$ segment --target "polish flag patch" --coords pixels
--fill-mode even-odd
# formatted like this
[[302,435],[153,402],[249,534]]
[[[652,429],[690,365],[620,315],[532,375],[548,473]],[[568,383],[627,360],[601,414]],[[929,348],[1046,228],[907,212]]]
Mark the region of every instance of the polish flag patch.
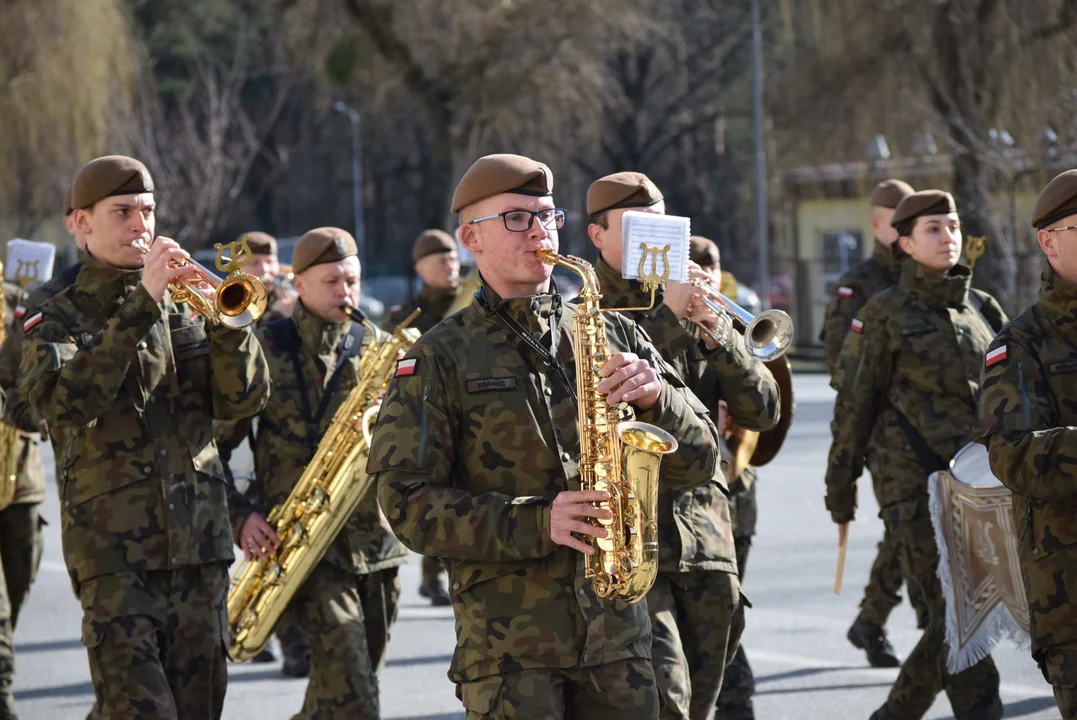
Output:
[[395,378],[410,376],[415,374],[417,366],[417,358],[410,358],[398,361],[394,376]]
[[30,331],[31,329],[42,321],[43,317],[41,312],[38,312],[26,320],[23,327],[24,333]]
[[25,306],[21,305],[17,305],[14,311],[14,315],[16,319],[22,319],[25,314],[26,310]]
[[855,318],[851,321],[850,330],[858,334],[862,334],[864,325],[863,321]]
[[853,292],[852,288],[844,286],[840,286],[837,291],[837,297],[847,299],[853,297]]
[[1004,345],[989,352],[985,355],[985,367],[989,368],[998,363],[1007,359],[1007,346]]

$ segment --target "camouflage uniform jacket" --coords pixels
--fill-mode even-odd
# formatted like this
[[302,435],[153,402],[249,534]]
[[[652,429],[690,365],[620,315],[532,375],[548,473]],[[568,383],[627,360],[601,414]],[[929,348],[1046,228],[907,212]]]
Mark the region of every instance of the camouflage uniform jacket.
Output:
[[[697,327],[688,323],[689,330],[662,301],[660,289],[653,310],[623,313],[645,332],[664,359],[706,407],[716,409],[720,400],[726,400],[732,417],[747,428],[760,430],[772,428],[779,419],[780,409],[777,385],[768,369],[748,354],[740,334],[734,334],[734,347],[711,350],[699,339]],[[702,569],[737,572],[727,487],[723,470],[719,467],[710,481],[689,490],[677,490],[662,484],[659,490],[659,570],[668,572]],[[644,292],[638,282],[624,279],[600,258],[596,264],[596,273],[601,287],[603,307],[646,307],[651,295]]]
[[1014,514],[1030,612],[1033,655],[1039,659],[1046,648],[1077,641],[1077,623],[1073,622],[1077,592],[1077,482],[1077,386],[1074,382],[1077,365],[1077,286],[1060,279],[1049,266],[1043,273],[1038,301],[997,334],[988,353],[979,393],[976,439],[988,447],[993,474],[1014,492]]
[[184,305],[177,305],[167,296],[157,304],[140,284],[141,271],[120,271],[90,258],[83,267],[75,285],[46,301],[39,312],[27,319],[19,388],[48,425],[59,454],[62,537],[65,560],[77,592],[80,583],[103,574],[171,569],[234,558],[227,514],[229,492],[212,433],[212,419],[235,420],[259,411],[269,392],[268,372],[262,351],[251,331],[208,327]]
[[[558,492],[579,489],[579,456],[573,328],[576,307],[555,294],[503,299],[484,284],[482,297],[426,334],[412,347],[387,392],[374,435],[368,468],[377,475],[380,504],[398,536],[415,552],[447,559],[456,619],[457,645],[448,675],[457,684],[519,669],[585,667],[631,658],[650,658],[652,640],[646,604],[598,599],[584,573],[584,555],[550,539],[550,507]],[[611,351],[633,352],[653,362],[665,382],[656,406],[637,418],[663,428],[678,438],[679,450],[663,459],[663,482],[683,488],[709,480],[718,466],[717,434],[706,410],[665,363],[632,322],[614,313],[603,318]],[[515,332],[528,333],[544,351],[531,347]]]
[[21,360],[22,326],[27,298],[4,294],[9,307],[5,308],[4,319],[7,325],[6,338],[0,350],[0,385],[6,398],[2,421],[18,430],[17,443],[15,450],[17,458],[15,494],[11,504],[38,504],[45,500],[45,476],[40,446],[43,423],[17,388]]
[[[368,330],[363,334],[362,351],[347,359],[316,430],[309,439],[301,392],[306,389],[309,412],[315,413],[323,401],[324,391],[338,363],[343,342],[351,327],[351,323],[326,323],[313,315],[298,301],[291,319],[301,339],[299,355],[304,381],[299,382],[289,349],[279,345],[269,326],[257,331],[270,369],[272,392],[264,409],[259,413],[254,445],[255,473],[247,492],[250,503],[233,509],[233,530],[237,535],[250,512],[257,511],[266,517],[272,508],[284,502],[299,481],[338,409],[359,382],[359,359],[371,345],[385,339],[385,333],[372,338]],[[406,561],[407,550],[396,538],[379,511],[375,489],[372,484],[354,514],[328,549],[322,561],[352,572],[363,574],[401,565]],[[252,418],[241,422],[230,437],[242,439],[250,426]],[[366,480],[365,466],[358,465],[353,469],[354,483]]]
[[826,359],[832,379],[837,369],[838,359],[852,320],[873,296],[886,289],[898,284],[901,272],[901,261],[895,257],[891,249],[876,241],[872,256],[850,269],[839,279],[837,291],[826,308],[823,331],[819,337],[824,345]]
[[425,333],[442,320],[460,292],[460,288],[446,290],[433,288],[424,284],[419,294],[411,298],[403,304],[393,309],[389,316],[389,326],[394,328],[403,321],[416,309],[420,309],[420,313],[410,325],[421,333]]
[[833,437],[826,479],[826,505],[836,523],[850,521],[856,509],[856,481],[862,472],[865,455],[872,470],[876,496],[881,508],[905,501],[915,503],[927,489],[927,477],[935,468],[925,468],[898,421],[899,410],[939,458],[946,460],[971,439],[975,412],[975,397],[984,353],[994,334],[993,327],[1001,327],[1007,318],[992,296],[969,287],[969,268],[957,265],[946,277],[933,276],[910,258],[903,264],[900,284],[875,296],[852,321],[852,331],[843,348],[835,381],[838,391],[831,428]]

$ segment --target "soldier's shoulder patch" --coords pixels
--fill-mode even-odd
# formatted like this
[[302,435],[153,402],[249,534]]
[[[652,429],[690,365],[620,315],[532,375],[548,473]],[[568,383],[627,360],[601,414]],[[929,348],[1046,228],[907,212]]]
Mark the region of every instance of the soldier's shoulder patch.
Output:
[[850,324],[850,330],[855,333],[859,334],[863,333],[864,326],[864,322],[858,318],[854,318]]
[[396,369],[393,377],[397,378],[410,376],[415,374],[417,370],[418,358],[407,358],[398,361]]
[[852,288],[847,286],[840,286],[837,291],[837,297],[845,299],[851,298],[853,296],[854,292]]
[[21,319],[25,316],[26,310],[26,306],[19,304],[21,305],[17,305],[14,311],[14,315],[16,319]]
[[29,331],[43,320],[43,316],[42,312],[37,312],[25,321],[23,327],[24,333]]
[[989,368],[1006,360],[1008,353],[1008,345],[1003,345],[990,351],[985,356],[985,368]]

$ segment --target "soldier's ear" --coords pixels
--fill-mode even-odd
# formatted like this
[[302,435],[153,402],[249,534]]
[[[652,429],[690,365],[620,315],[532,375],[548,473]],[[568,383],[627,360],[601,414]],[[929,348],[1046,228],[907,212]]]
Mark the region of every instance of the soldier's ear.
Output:
[[1058,257],[1057,249],[1055,245],[1057,233],[1052,233],[1045,229],[1040,229],[1037,233],[1037,241],[1042,251],[1047,257],[1051,258]]
[[481,238],[475,224],[467,223],[460,226],[458,235],[460,243],[462,246],[474,254],[477,250],[481,252]]
[[906,254],[912,256],[913,254],[912,250],[915,244],[913,238],[906,236],[899,236],[898,241],[900,249]]
[[595,247],[601,251],[603,248],[603,239],[601,235],[603,229],[598,223],[589,223],[588,228],[588,235]]
[[89,215],[92,210],[92,206],[90,209],[78,209],[74,210],[74,224],[82,234],[87,235],[92,234],[92,229],[89,220]]

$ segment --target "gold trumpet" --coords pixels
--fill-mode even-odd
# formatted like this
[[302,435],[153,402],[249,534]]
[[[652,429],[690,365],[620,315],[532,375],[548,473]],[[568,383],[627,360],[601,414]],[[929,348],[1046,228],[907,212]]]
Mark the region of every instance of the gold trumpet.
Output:
[[[226,244],[216,243],[213,247],[218,251],[215,263],[218,270],[228,274],[223,280],[200,263],[192,259],[174,261],[173,267],[194,266],[198,271],[199,278],[194,281],[187,279],[169,283],[168,288],[175,303],[188,303],[210,323],[234,329],[244,328],[256,322],[265,312],[267,305],[267,293],[261,280],[240,270],[250,262],[251,254],[245,237],[240,241]],[[212,301],[205,297],[195,285],[204,281],[216,290]],[[149,246],[140,237],[131,244],[146,255],[149,251]],[[225,249],[229,252],[228,259],[224,260]]]
[[771,309],[754,316],[705,282],[697,279],[691,282],[699,291],[698,297],[712,311],[727,318],[726,332],[721,334],[700,323],[696,323],[702,331],[720,344],[727,345],[732,339],[729,334],[734,332],[734,324],[743,327],[746,349],[754,357],[763,362],[769,362],[781,358],[791,345],[794,333],[794,326],[791,317],[781,310]]

